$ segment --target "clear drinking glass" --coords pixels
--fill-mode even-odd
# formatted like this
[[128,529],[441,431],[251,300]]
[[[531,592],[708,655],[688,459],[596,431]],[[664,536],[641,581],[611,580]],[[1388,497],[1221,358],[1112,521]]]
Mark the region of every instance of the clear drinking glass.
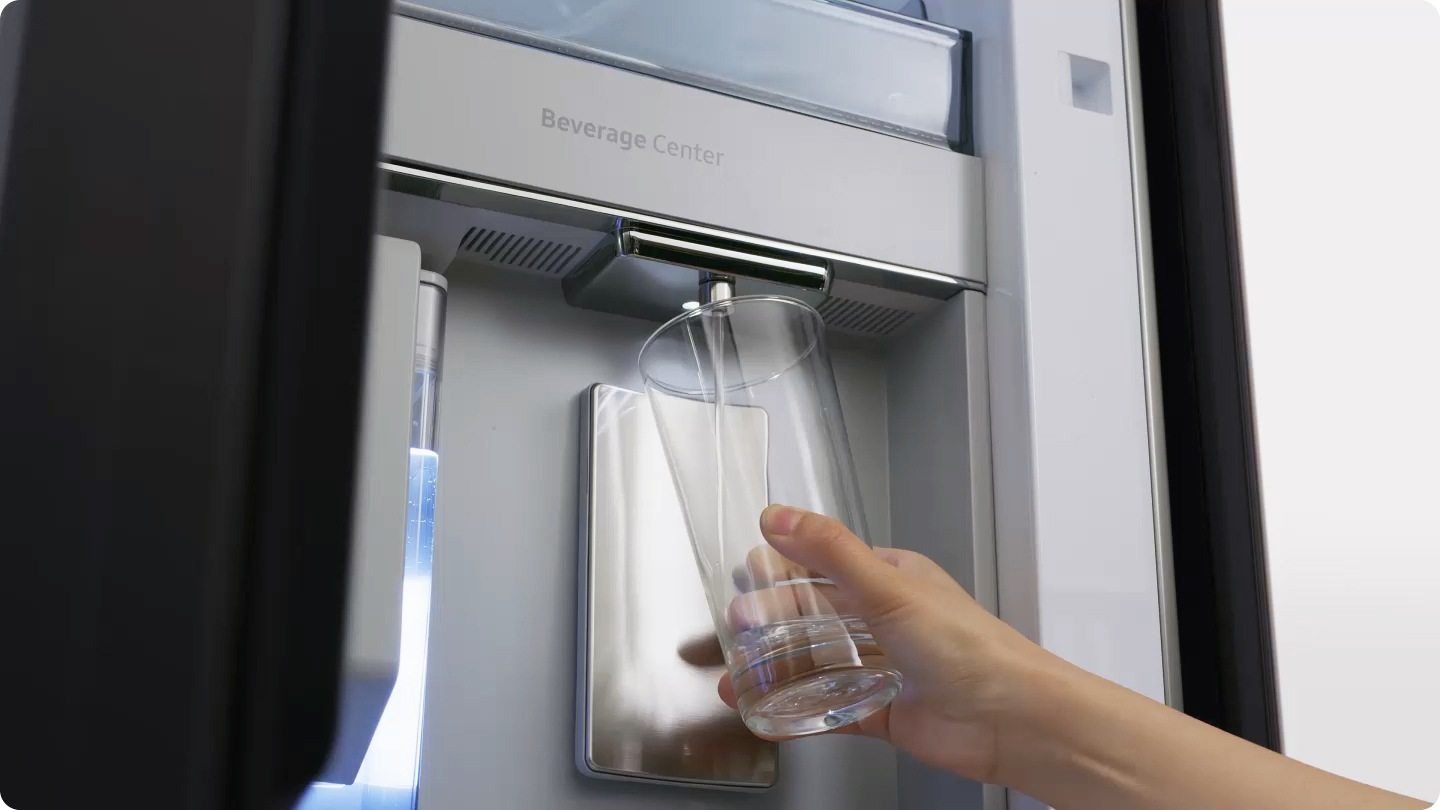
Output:
[[820,315],[806,303],[783,297],[747,296],[711,303],[683,314],[661,327],[642,347],[639,363],[686,519],[696,560],[745,724],[753,731],[771,737],[802,736],[846,725],[886,705],[900,689],[900,676],[890,668],[866,625],[849,611],[832,583],[778,555],[759,532],[759,516],[769,503],[782,503],[834,517],[864,539],[867,531]]

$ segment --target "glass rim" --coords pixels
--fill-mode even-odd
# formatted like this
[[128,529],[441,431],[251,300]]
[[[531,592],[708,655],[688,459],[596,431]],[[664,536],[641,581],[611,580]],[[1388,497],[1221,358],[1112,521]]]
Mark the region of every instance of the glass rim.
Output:
[[683,323],[724,308],[732,308],[741,303],[770,303],[790,306],[809,316],[818,326],[815,336],[806,347],[780,369],[762,379],[737,383],[719,390],[736,391],[754,387],[775,379],[797,366],[817,350],[824,337],[824,320],[816,308],[799,299],[783,295],[766,294],[738,296],[708,303],[676,315],[656,329],[642,345],[637,357],[637,368],[645,385],[681,396],[703,395],[704,391],[688,391],[665,384],[646,371],[646,355],[658,339]]

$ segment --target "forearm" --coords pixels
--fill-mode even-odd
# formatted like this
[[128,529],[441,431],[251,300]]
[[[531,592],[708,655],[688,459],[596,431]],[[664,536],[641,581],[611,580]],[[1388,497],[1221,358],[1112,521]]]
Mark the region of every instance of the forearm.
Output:
[[1335,810],[1411,810],[1429,805],[1335,776],[1250,744],[1114,684],[1055,660],[1034,664],[1018,677],[1013,733],[1002,741],[1003,781],[1061,810]]

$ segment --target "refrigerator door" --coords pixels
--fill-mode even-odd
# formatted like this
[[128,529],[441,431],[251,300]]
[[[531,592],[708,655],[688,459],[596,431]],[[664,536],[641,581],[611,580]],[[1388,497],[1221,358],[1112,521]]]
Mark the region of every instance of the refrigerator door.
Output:
[[322,764],[330,747],[344,616],[370,253],[373,183],[389,4],[374,0],[155,0],[141,4],[46,0],[29,6],[10,134],[0,222],[0,361],[7,399],[0,440],[18,473],[0,491],[0,636],[7,646],[0,676],[0,789],[6,803],[27,810],[131,805],[179,810],[275,806],[295,795]]
[[[387,197],[421,201],[413,230],[461,225],[422,249],[428,270],[455,265],[446,398],[447,484],[441,493],[421,800],[427,810],[493,805],[578,809],[747,806],[794,810],[997,806],[1004,796],[927,770],[872,741],[832,738],[791,747],[775,790],[751,798],[583,779],[574,772],[574,661],[576,392],[597,382],[635,387],[633,356],[654,323],[566,305],[558,282],[490,271],[513,258],[540,272],[569,266],[607,232],[593,218],[708,225],[722,236],[821,252],[837,271],[828,317],[863,335],[887,318],[910,317],[883,345],[856,343],[837,366],[875,540],[928,553],[1005,619],[1080,664],[1159,698],[1179,699],[1165,602],[1167,529],[1151,337],[1147,215],[1131,3],[1088,0],[930,1],[931,19],[977,33],[978,158],[502,41],[458,45],[470,32],[404,17],[393,25],[411,58],[388,75]],[[158,809],[288,806],[330,754],[343,646],[379,115],[390,7],[374,0],[148,0],[49,0],[28,7],[0,209],[0,378],[10,382],[0,440],[26,473],[0,492],[0,634],[8,645],[0,687],[0,796],[22,810],[111,806],[119,795]],[[576,216],[536,235],[511,228],[562,196]],[[873,285],[874,270],[947,290],[936,297]],[[645,102],[618,117],[611,98]],[[484,200],[502,195],[520,201],[502,210]]]

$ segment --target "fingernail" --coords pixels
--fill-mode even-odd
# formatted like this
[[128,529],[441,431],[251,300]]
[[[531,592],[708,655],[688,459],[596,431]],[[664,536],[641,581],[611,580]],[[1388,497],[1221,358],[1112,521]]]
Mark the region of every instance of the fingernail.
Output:
[[802,516],[802,512],[791,507],[779,505],[771,505],[764,510],[761,517],[761,527],[768,534],[775,536],[787,536],[792,533]]

